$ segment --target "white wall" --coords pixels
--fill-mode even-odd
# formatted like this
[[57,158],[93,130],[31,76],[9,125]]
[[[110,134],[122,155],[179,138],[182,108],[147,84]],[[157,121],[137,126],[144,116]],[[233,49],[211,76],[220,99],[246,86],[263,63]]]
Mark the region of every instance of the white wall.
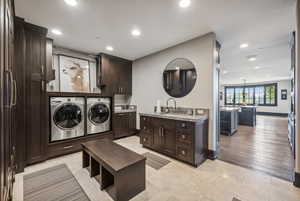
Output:
[[[193,62],[196,67],[197,75],[197,80],[194,89],[185,97],[176,99],[178,106],[185,107],[207,108],[210,109],[209,130],[209,149],[216,150],[216,141],[214,127],[213,127],[215,115],[211,115],[214,113],[214,87],[215,65],[214,53],[216,38],[215,34],[211,33],[167,49],[159,52],[137,60],[133,62],[133,94],[131,104],[137,105],[138,112],[153,112],[156,104],[157,100],[161,100],[162,105],[165,105],[166,101],[170,97],[164,90],[162,83],[163,72],[167,64],[175,58],[186,58]],[[139,126],[139,120],[137,125]]]
[[[258,106],[257,108],[257,112],[261,112],[278,113],[285,113],[285,114],[289,113],[290,103],[290,80],[283,80],[279,81],[267,82],[251,83],[251,85],[273,83],[277,83],[277,93],[278,97],[277,103],[279,104],[275,107],[269,106]],[[281,100],[281,91],[282,89],[286,89],[288,93],[287,100]],[[224,84],[221,88],[223,92],[223,99],[221,102],[221,106],[224,106],[225,104],[225,95]],[[243,85],[242,83],[241,85]],[[228,84],[227,86],[229,86]]]

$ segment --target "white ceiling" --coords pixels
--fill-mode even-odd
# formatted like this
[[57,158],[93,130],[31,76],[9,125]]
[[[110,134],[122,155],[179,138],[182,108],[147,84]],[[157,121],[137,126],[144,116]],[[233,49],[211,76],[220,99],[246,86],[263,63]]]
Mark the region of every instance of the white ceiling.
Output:
[[[238,83],[243,76],[249,82],[286,77],[288,76],[289,61],[288,34],[294,29],[295,15],[294,9],[296,0],[193,0],[189,8],[183,9],[178,6],[179,0],[79,0],[78,7],[71,7],[65,4],[63,0],[15,0],[17,16],[23,17],[29,22],[46,27],[50,30],[56,27],[63,32],[63,36],[56,36],[49,32],[49,37],[54,39],[56,45],[91,53],[106,52],[105,47],[110,44],[116,50],[110,54],[133,60],[177,44],[212,31],[216,33],[218,39],[222,45],[222,70],[226,69],[229,73],[222,75],[222,82]],[[130,33],[133,28],[139,28],[142,32],[141,37],[135,38]],[[258,61],[251,63],[245,58],[253,54],[258,55]],[[244,50],[240,50],[239,45],[244,42],[249,43],[250,47]],[[253,67],[258,65],[263,68],[254,71]]]

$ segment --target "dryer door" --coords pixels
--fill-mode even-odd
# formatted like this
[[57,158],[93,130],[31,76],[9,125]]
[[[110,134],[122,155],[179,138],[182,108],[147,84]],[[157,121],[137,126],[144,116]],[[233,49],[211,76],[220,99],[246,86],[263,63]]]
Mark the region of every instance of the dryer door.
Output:
[[66,130],[70,130],[74,128],[80,124],[82,120],[82,113],[81,108],[77,105],[73,103],[66,103],[57,108],[57,109],[54,114],[53,119],[56,126],[62,129]]
[[88,117],[91,122],[96,125],[102,124],[108,120],[109,120],[110,115],[110,111],[107,105],[106,105],[102,103],[99,103],[95,104],[91,107],[90,108],[88,112]]

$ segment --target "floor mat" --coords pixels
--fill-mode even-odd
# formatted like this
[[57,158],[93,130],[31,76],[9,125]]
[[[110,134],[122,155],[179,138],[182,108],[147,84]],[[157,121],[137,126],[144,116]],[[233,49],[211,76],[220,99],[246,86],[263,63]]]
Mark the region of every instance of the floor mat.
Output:
[[167,164],[171,162],[171,161],[165,159],[157,155],[153,154],[149,152],[145,152],[147,153],[141,154],[147,158],[146,163],[146,164],[155,169],[158,170],[163,167],[167,165]]
[[29,174],[24,176],[24,201],[90,201],[90,200],[85,193],[71,172],[65,164],[60,165],[56,166],[39,171]]

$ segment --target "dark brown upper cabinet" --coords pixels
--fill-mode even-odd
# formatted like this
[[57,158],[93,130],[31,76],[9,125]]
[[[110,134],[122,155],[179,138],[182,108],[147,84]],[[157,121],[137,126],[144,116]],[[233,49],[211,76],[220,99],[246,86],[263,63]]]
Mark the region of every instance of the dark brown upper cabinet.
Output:
[[117,57],[105,54],[100,54],[98,57],[97,80],[97,85],[101,88],[103,96],[104,95],[111,95],[118,94],[131,95],[132,93],[132,61],[131,61]]

